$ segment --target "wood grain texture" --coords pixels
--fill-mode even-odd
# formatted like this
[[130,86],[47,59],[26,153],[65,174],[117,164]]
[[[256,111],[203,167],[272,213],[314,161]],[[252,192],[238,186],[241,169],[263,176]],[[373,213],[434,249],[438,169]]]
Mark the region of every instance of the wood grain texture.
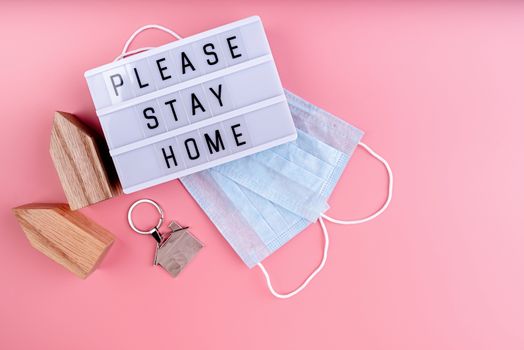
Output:
[[53,123],[50,146],[50,152],[71,210],[76,210],[115,196],[121,194],[120,184],[109,177],[97,147],[95,135],[73,115],[65,112],[56,112]]
[[81,278],[86,278],[96,267],[102,259],[114,241],[114,235],[79,212],[71,211],[67,204],[40,204],[34,203],[21,206],[11,209],[16,217],[32,246],[56,262],[60,264]]

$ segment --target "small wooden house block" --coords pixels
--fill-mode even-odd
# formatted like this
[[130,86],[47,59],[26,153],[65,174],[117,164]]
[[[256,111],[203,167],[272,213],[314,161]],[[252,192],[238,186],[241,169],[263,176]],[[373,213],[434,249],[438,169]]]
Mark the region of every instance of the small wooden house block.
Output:
[[96,142],[95,135],[73,115],[65,112],[56,112],[53,123],[50,146],[50,153],[71,209],[76,210],[115,196],[121,193],[121,189],[117,180],[110,179],[102,161]]
[[60,264],[81,278],[85,278],[93,271],[104,256],[115,239],[112,234],[80,213],[71,211],[67,204],[28,204],[12,209],[15,215],[32,246],[56,262]]

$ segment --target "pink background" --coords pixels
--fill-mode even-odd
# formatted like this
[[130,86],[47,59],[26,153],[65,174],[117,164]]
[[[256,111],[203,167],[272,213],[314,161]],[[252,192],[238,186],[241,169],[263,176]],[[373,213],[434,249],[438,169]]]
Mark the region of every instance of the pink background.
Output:
[[[13,349],[405,349],[524,349],[524,232],[523,225],[524,175],[522,131],[524,127],[524,3],[512,2],[345,3],[341,2],[167,2],[143,1],[139,3],[70,2],[33,2],[2,3],[0,13],[2,136],[0,140],[1,171],[0,214],[2,224],[0,250],[0,349]],[[371,223],[349,227],[329,224],[332,244],[327,266],[305,291],[289,301],[276,300],[268,293],[260,270],[246,268],[178,181],[100,203],[81,211],[114,233],[118,239],[98,270],[86,280],[80,280],[30,247],[9,208],[29,202],[64,202],[65,198],[48,153],[49,133],[54,110],[70,111],[98,130],[98,122],[83,76],[85,70],[113,60],[132,31],[146,23],[165,24],[185,36],[254,14],[261,15],[285,87],[368,132],[363,139],[391,162],[396,178],[394,199],[388,211]],[[152,265],[153,240],[130,232],[125,217],[129,204],[141,197],[155,198],[165,209],[168,217],[187,223],[207,246],[176,280]],[[330,200],[332,217],[357,218],[377,209],[385,196],[386,174],[378,162],[359,149],[352,160]],[[315,224],[265,261],[279,291],[293,289],[320,262],[322,243],[320,228]],[[146,33],[134,46],[157,45],[171,40],[163,33]]]

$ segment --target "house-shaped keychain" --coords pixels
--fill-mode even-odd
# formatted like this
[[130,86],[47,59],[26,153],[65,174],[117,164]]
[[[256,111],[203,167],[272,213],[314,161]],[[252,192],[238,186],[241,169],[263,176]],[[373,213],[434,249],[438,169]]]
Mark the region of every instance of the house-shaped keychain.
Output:
[[203,246],[201,242],[197,239],[188,231],[188,227],[184,227],[173,221],[168,226],[171,231],[165,234],[160,234],[160,242],[157,242],[157,248],[155,253],[154,264],[162,266],[172,277],[176,277],[198,252]]

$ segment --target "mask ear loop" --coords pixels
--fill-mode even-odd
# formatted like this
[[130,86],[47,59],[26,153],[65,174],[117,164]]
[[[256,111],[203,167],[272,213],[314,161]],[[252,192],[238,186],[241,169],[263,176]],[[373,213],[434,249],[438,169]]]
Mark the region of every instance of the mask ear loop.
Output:
[[375,158],[381,162],[385,167],[388,173],[389,180],[388,181],[388,195],[386,200],[382,207],[377,211],[369,216],[361,219],[351,220],[341,220],[335,219],[323,214],[319,218],[319,222],[321,226],[325,241],[322,260],[318,266],[299,287],[289,293],[283,294],[279,293],[273,288],[269,274],[261,262],[256,265],[261,269],[261,270],[264,275],[269,290],[273,296],[282,299],[290,298],[302,291],[311,281],[324,267],[327,260],[329,244],[329,238],[327,229],[323,220],[324,219],[334,223],[345,225],[353,225],[367,222],[375,218],[384,212],[391,202],[393,189],[393,174],[391,168],[386,160],[375,152],[368,146],[360,141],[358,145],[362,147]]
[[329,239],[328,232],[322,217],[319,217],[318,221],[319,221],[323,233],[324,239],[324,246],[322,259],[320,263],[317,267],[298,288],[288,293],[284,294],[279,293],[273,288],[269,274],[265,268],[262,263],[258,263],[257,265],[261,270],[264,275],[266,280],[267,286],[272,295],[280,299],[285,299],[290,298],[302,291],[311,281],[324,267],[327,260],[329,245]]
[[163,31],[181,41],[182,37],[172,30],[160,25],[154,24],[149,24],[143,26],[139,28],[129,37],[124,46],[120,55],[115,58],[113,62],[117,61],[130,55],[149,50],[155,47],[145,47],[129,51],[128,52],[129,47],[136,37],[141,33],[149,29],[154,29]]
[[358,145],[365,149],[367,152],[382,163],[386,169],[388,174],[388,193],[387,198],[382,207],[374,213],[364,218],[352,220],[341,220],[329,217],[329,216],[321,213],[321,217],[329,221],[337,224],[346,225],[352,225],[364,223],[372,220],[377,217],[385,211],[389,205],[391,201],[393,192],[393,174],[390,166],[386,160],[370,148],[369,146],[362,142],[359,142]]

